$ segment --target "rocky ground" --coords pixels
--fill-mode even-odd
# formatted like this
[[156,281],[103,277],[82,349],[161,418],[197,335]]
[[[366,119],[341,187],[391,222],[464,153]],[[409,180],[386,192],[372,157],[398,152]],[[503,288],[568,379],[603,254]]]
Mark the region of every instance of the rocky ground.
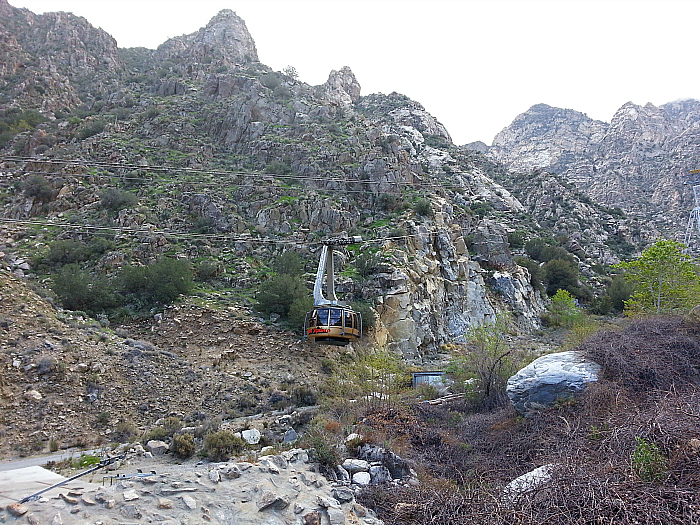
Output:
[[355,501],[355,493],[360,487],[346,482],[330,482],[320,474],[303,449],[292,449],[276,455],[242,458],[222,463],[210,463],[194,460],[176,462],[168,456],[153,456],[133,453],[114,470],[93,472],[84,478],[85,486],[82,490],[67,491],[23,504],[9,505],[0,514],[0,521],[6,523],[52,524],[160,523],[164,525],[204,523],[281,525],[286,524],[354,524],[372,525],[381,523],[372,512]]
[[329,378],[322,372],[322,358],[334,356],[335,348],[312,346],[295,334],[266,327],[248,313],[231,308],[223,311],[208,307],[201,298],[190,298],[154,318],[121,326],[105,327],[93,320],[57,309],[6,270],[0,269],[0,434],[0,459],[45,452],[50,448],[91,447],[135,438],[163,417],[177,417],[185,425],[207,425],[213,421],[284,410],[294,392],[311,403],[319,385]]

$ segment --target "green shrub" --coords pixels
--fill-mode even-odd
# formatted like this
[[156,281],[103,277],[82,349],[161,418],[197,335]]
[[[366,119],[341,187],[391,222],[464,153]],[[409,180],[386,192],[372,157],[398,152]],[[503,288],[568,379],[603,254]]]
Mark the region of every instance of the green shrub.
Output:
[[136,204],[138,200],[137,196],[130,192],[121,190],[114,188],[108,188],[100,192],[100,205],[105,209],[115,212],[125,208],[131,208]]
[[364,278],[367,278],[381,270],[383,259],[379,252],[374,252],[365,251],[355,258],[354,263],[359,275]]
[[548,326],[559,326],[571,328],[582,319],[583,315],[581,309],[576,306],[575,299],[568,291],[560,289],[554,295],[546,313],[542,317]]
[[270,89],[274,89],[281,85],[281,81],[278,74],[273,72],[269,72],[260,77],[260,81],[262,85]]
[[544,287],[543,283],[544,273],[538,262],[529,257],[517,256],[514,258],[514,262],[518,265],[527,269],[530,276],[530,283],[535,290],[544,291]]
[[204,439],[204,443],[203,450],[209,459],[215,462],[219,462],[228,461],[232,455],[239,454],[245,450],[245,441],[228,431],[222,430],[207,435]]
[[332,472],[340,462],[340,456],[336,448],[320,433],[315,433],[304,439],[304,446],[310,451],[310,459],[319,463],[320,468],[322,472]]
[[198,265],[196,269],[196,274],[197,280],[204,282],[211,280],[217,276],[222,270],[221,264],[217,261],[213,260],[205,260]]
[[145,445],[149,441],[153,440],[157,440],[161,441],[167,439],[169,436],[168,431],[163,427],[156,427],[143,434],[141,439],[141,443]]
[[105,276],[92,276],[87,272],[80,270],[76,264],[69,264],[64,266],[59,273],[53,276],[52,289],[64,307],[70,310],[79,310],[87,312],[93,316],[111,309],[119,304],[119,299],[114,292],[110,281]]
[[50,201],[54,198],[55,192],[50,182],[44,177],[40,175],[32,175],[21,183],[20,187],[28,197],[36,198],[40,202],[45,203]]
[[290,166],[286,163],[278,160],[276,160],[266,165],[265,169],[265,173],[273,174],[286,175],[291,174],[292,170]]
[[286,274],[281,274],[273,276],[260,285],[256,298],[257,303],[256,308],[259,312],[267,314],[278,314],[284,319],[289,318],[290,310],[293,303],[301,304],[304,299],[310,297],[310,293],[305,284],[299,277],[293,276]]
[[137,307],[146,309],[171,303],[181,294],[187,294],[192,288],[192,273],[191,266],[188,260],[164,258],[152,264],[140,267],[127,267],[123,269],[119,277],[121,289],[126,295],[128,300],[135,302]]
[[414,208],[417,214],[421,216],[428,217],[432,217],[433,213],[432,206],[430,200],[425,198],[421,198],[414,204]]
[[631,459],[632,469],[637,476],[644,481],[651,482],[662,480],[665,476],[668,469],[668,460],[662,453],[656,444],[649,442],[644,439],[637,437],[636,440],[637,445],[632,454]]
[[187,433],[180,434],[174,434],[171,446],[172,452],[177,456],[185,459],[193,456],[196,448],[193,436]]
[[272,264],[272,267],[277,274],[285,274],[294,276],[303,274],[304,262],[299,254],[289,251],[285,251],[284,253],[275,258]]
[[123,442],[130,441],[133,437],[137,435],[138,429],[132,422],[128,421],[121,421],[116,425],[111,437],[116,441],[121,443]]
[[362,319],[362,324],[363,334],[367,334],[369,332],[373,330],[376,324],[374,311],[369,303],[359,301],[361,302],[354,302],[350,305],[354,311],[361,315]]

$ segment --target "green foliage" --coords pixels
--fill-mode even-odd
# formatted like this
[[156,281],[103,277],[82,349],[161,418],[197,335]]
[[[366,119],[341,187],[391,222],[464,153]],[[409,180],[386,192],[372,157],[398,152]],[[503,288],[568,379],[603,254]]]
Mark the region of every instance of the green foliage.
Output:
[[684,251],[685,245],[673,240],[659,240],[644,251],[639,258],[629,262],[622,262],[614,267],[625,270],[624,279],[634,286],[634,291],[629,300],[625,301],[625,309],[634,312],[643,312],[668,313],[689,310],[700,302],[700,280],[697,266]]
[[286,320],[289,316],[291,307],[294,302],[310,296],[310,294],[305,284],[300,277],[287,274],[279,274],[273,276],[261,284],[256,295],[256,309],[260,312],[266,314],[277,314]]
[[375,318],[375,314],[370,304],[366,302],[359,301],[351,303],[351,308],[356,312],[361,315],[362,321],[362,325],[363,335],[373,330],[376,324]]
[[547,313],[543,315],[543,320],[550,326],[561,326],[571,328],[582,319],[583,314],[580,308],[576,306],[575,298],[567,290],[559,289],[554,295],[548,309]]
[[115,212],[125,208],[131,208],[136,204],[138,200],[137,196],[130,192],[117,189],[118,188],[108,188],[100,192],[100,205],[105,209]]
[[278,74],[273,72],[269,72],[260,77],[260,81],[262,85],[270,89],[274,89],[278,87],[281,83],[281,81]]
[[326,439],[322,433],[315,433],[305,438],[304,445],[311,453],[310,455],[312,460],[318,462],[322,472],[333,472],[341,460],[340,455],[335,446]]
[[632,470],[642,480],[648,482],[660,481],[664,478],[668,469],[668,460],[662,453],[656,444],[647,441],[647,440],[637,437],[636,440],[637,445],[632,453],[631,458]]
[[426,217],[432,217],[434,213],[432,207],[430,200],[425,198],[420,198],[415,202],[414,207],[415,210],[418,215]]
[[482,218],[489,214],[489,212],[493,210],[493,206],[491,202],[485,201],[475,201],[470,204],[470,210],[476,217]]
[[50,182],[43,175],[31,175],[19,185],[27,196],[35,198],[40,202],[45,203],[50,201],[54,198],[55,192]]
[[93,237],[89,243],[72,239],[55,241],[50,245],[49,250],[43,261],[51,266],[58,266],[86,261],[94,257],[101,255],[114,247],[114,243],[102,237]]
[[204,260],[198,264],[195,271],[197,280],[203,282],[212,280],[220,274],[222,270],[221,263],[215,260]]
[[232,455],[239,454],[245,450],[246,444],[244,440],[236,436],[228,431],[222,430],[205,435],[204,441],[203,451],[211,461],[218,462],[228,461]]
[[0,147],[4,146],[16,135],[25,131],[31,130],[47,119],[34,110],[23,111],[17,108],[10,108],[0,113]]
[[187,294],[192,288],[192,271],[190,261],[170,258],[164,258],[150,265],[138,267],[125,267],[119,277],[119,286],[129,302],[135,302],[137,307],[146,309],[171,303],[181,294]]
[[295,67],[288,65],[282,71],[285,75],[295,80],[299,77],[298,73]]
[[559,289],[566,290],[575,296],[583,295],[578,283],[578,269],[576,265],[569,261],[561,259],[550,259],[543,267],[544,279],[546,286],[546,291],[549,296],[553,296]]
[[[467,344],[468,352],[453,359],[448,368],[448,372],[455,380],[455,388],[462,388],[470,393],[475,404],[483,408],[491,408],[504,405],[507,401],[506,390],[506,382],[517,370],[517,364],[512,357],[512,351],[505,338],[509,330],[508,319],[500,317],[492,324],[484,324],[471,329],[467,335]],[[470,382],[476,381],[476,388],[468,386]]]
[[52,289],[64,307],[70,310],[82,310],[93,316],[104,312],[118,305],[118,299],[109,281],[105,276],[97,275],[93,276],[82,270],[75,264],[68,264],[63,266],[59,273],[53,276],[53,282]]
[[196,448],[193,436],[188,433],[183,433],[179,434],[174,434],[171,446],[172,452],[177,456],[184,459],[189,458],[193,456]]
[[296,330],[301,330],[304,324],[306,313],[313,309],[313,297],[307,293],[306,295],[294,299],[290,305],[286,319],[287,325]]
[[274,271],[279,274],[283,274],[295,276],[300,276],[303,272],[304,266],[304,262],[300,255],[291,251],[286,251],[275,258],[271,265]]
[[87,124],[80,130],[79,135],[80,139],[83,140],[89,138],[98,134],[104,131],[106,124],[104,121],[98,120]]
[[525,239],[525,233],[519,230],[514,232],[509,232],[507,237],[509,245],[511,249],[519,249],[524,247],[525,242],[524,237]]
[[266,173],[284,175],[289,175],[292,171],[291,167],[287,163],[277,160],[276,160],[266,165],[264,172]]
[[365,251],[354,259],[354,263],[358,273],[363,278],[367,278],[380,271],[383,261],[382,255],[378,252]]

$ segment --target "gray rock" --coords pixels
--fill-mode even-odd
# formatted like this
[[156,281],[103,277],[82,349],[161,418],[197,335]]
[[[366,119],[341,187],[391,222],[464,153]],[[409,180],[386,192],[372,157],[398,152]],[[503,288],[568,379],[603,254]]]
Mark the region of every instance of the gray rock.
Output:
[[392,479],[391,473],[389,471],[385,466],[381,465],[375,465],[371,466],[369,471],[371,479],[371,483],[375,484],[384,483],[391,481]]
[[154,455],[161,455],[166,453],[169,449],[168,444],[160,440],[149,440],[146,444],[146,450],[150,452]]
[[129,519],[139,519],[143,516],[140,510],[136,505],[132,504],[128,504],[119,508],[119,513],[123,516]]
[[241,437],[249,444],[258,444],[261,438],[261,434],[259,430],[255,429],[249,429],[241,431]]
[[343,462],[342,467],[346,470],[351,474],[358,472],[364,472],[369,471],[370,464],[366,461],[361,459],[348,458]]
[[362,486],[369,485],[371,481],[371,477],[369,472],[356,472],[352,477],[352,483]]
[[506,391],[511,402],[518,412],[527,416],[541,409],[551,407],[559,400],[569,399],[583,391],[589,383],[597,381],[601,366],[588,359],[582,352],[574,351],[568,351],[545,355],[532,362],[508,380]]
[[329,525],[344,525],[346,521],[345,515],[344,511],[340,508],[328,508],[327,511],[329,518]]
[[262,511],[266,509],[271,508],[278,510],[284,509],[289,505],[290,501],[288,495],[279,495],[275,493],[268,491],[264,491],[259,499],[256,504],[259,511]]
[[354,501],[354,492],[348,488],[342,487],[337,487],[332,490],[332,495],[337,501],[341,503],[346,503]]
[[293,429],[290,429],[285,432],[283,439],[283,443],[291,443],[297,440],[298,436],[297,432]]
[[554,469],[554,465],[548,464],[537,468],[527,473],[520,476],[509,483],[503,490],[503,497],[504,501],[511,502],[515,501],[518,497],[534,490],[550,480]]

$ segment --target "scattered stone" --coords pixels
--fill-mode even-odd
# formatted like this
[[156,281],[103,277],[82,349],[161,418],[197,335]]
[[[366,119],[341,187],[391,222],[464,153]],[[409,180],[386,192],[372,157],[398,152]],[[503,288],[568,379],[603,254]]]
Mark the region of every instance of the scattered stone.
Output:
[[342,487],[337,487],[332,490],[332,494],[335,499],[341,503],[345,503],[350,502],[354,500],[354,492],[348,488]]
[[173,507],[173,501],[169,499],[165,498],[159,498],[158,501],[158,508],[161,509],[172,509]]
[[231,465],[223,468],[221,471],[224,477],[228,479],[236,479],[241,477],[241,469],[236,465]]
[[320,512],[316,511],[312,511],[314,512],[309,513],[304,516],[304,519],[303,524],[306,525],[321,525],[321,516]]
[[5,507],[8,513],[15,517],[20,517],[27,513],[29,509],[25,505],[18,503],[11,503]]
[[285,432],[283,439],[283,443],[291,443],[297,441],[299,437],[297,432],[293,429],[290,429]]
[[29,389],[31,390],[26,391],[23,395],[24,398],[30,400],[35,400],[37,401],[42,399],[43,397],[41,393],[34,389]]
[[96,501],[91,498],[90,496],[86,495],[81,495],[81,500],[83,504],[88,506],[92,506],[96,505]]
[[58,514],[54,515],[50,523],[50,525],[63,525],[63,521],[61,516],[59,512]]
[[531,492],[550,480],[554,469],[554,465],[548,464],[537,468],[518,477],[511,481],[503,490],[503,499],[508,502],[514,502],[519,496]]
[[142,515],[141,511],[133,504],[128,504],[120,507],[119,512],[120,514],[129,519],[141,519]]
[[508,396],[512,404],[519,413],[528,416],[541,409],[553,406],[558,401],[570,398],[582,392],[589,383],[597,381],[600,365],[592,361],[579,351],[565,351],[546,355],[537,359],[522,369],[508,380],[506,390]]
[[340,507],[340,505],[338,501],[334,499],[330,498],[322,497],[324,496],[318,495],[316,500],[317,504],[321,507],[323,508]]
[[139,499],[139,495],[137,494],[135,490],[128,490],[123,493],[124,502],[125,501],[131,501]]
[[276,454],[275,453],[275,448],[272,446],[266,446],[261,449],[260,453],[260,457],[272,455]]
[[365,472],[369,471],[370,465],[367,461],[359,459],[349,458],[343,462],[342,467],[352,474],[359,472]]
[[384,483],[392,481],[392,477],[390,472],[385,466],[381,465],[375,465],[370,467],[369,474],[370,472],[371,481],[373,484],[377,484]]
[[110,509],[114,508],[116,504],[116,500],[112,499],[106,500],[104,504],[105,508]]
[[345,515],[344,511],[340,508],[328,508],[327,511],[329,517],[329,521],[330,525],[344,525],[346,521]]
[[257,503],[257,507],[260,512],[266,509],[271,508],[278,510],[283,509],[289,505],[289,500],[288,496],[281,496],[277,494],[273,493],[269,491],[264,491],[261,497]]
[[160,440],[149,440],[146,445],[146,450],[150,452],[154,455],[162,455],[166,453],[169,449],[168,444]]
[[363,486],[369,485],[371,481],[371,477],[369,472],[356,472],[352,477],[352,483]]
[[350,475],[347,470],[340,465],[337,465],[336,469],[338,480],[339,482],[344,483],[346,484],[351,482],[351,478]]
[[221,475],[218,469],[211,469],[213,470],[209,470],[208,475],[209,480],[213,483],[219,483],[221,480]]
[[80,501],[76,498],[72,496],[66,495],[62,493],[59,494],[59,495],[61,499],[62,499],[67,503],[71,505],[75,505]]
[[259,430],[252,428],[254,429],[249,429],[241,431],[241,437],[249,444],[258,444],[261,438],[261,434]]
[[196,500],[192,497],[188,495],[182,495],[181,498],[185,506],[190,510],[194,510],[197,508],[197,504]]

